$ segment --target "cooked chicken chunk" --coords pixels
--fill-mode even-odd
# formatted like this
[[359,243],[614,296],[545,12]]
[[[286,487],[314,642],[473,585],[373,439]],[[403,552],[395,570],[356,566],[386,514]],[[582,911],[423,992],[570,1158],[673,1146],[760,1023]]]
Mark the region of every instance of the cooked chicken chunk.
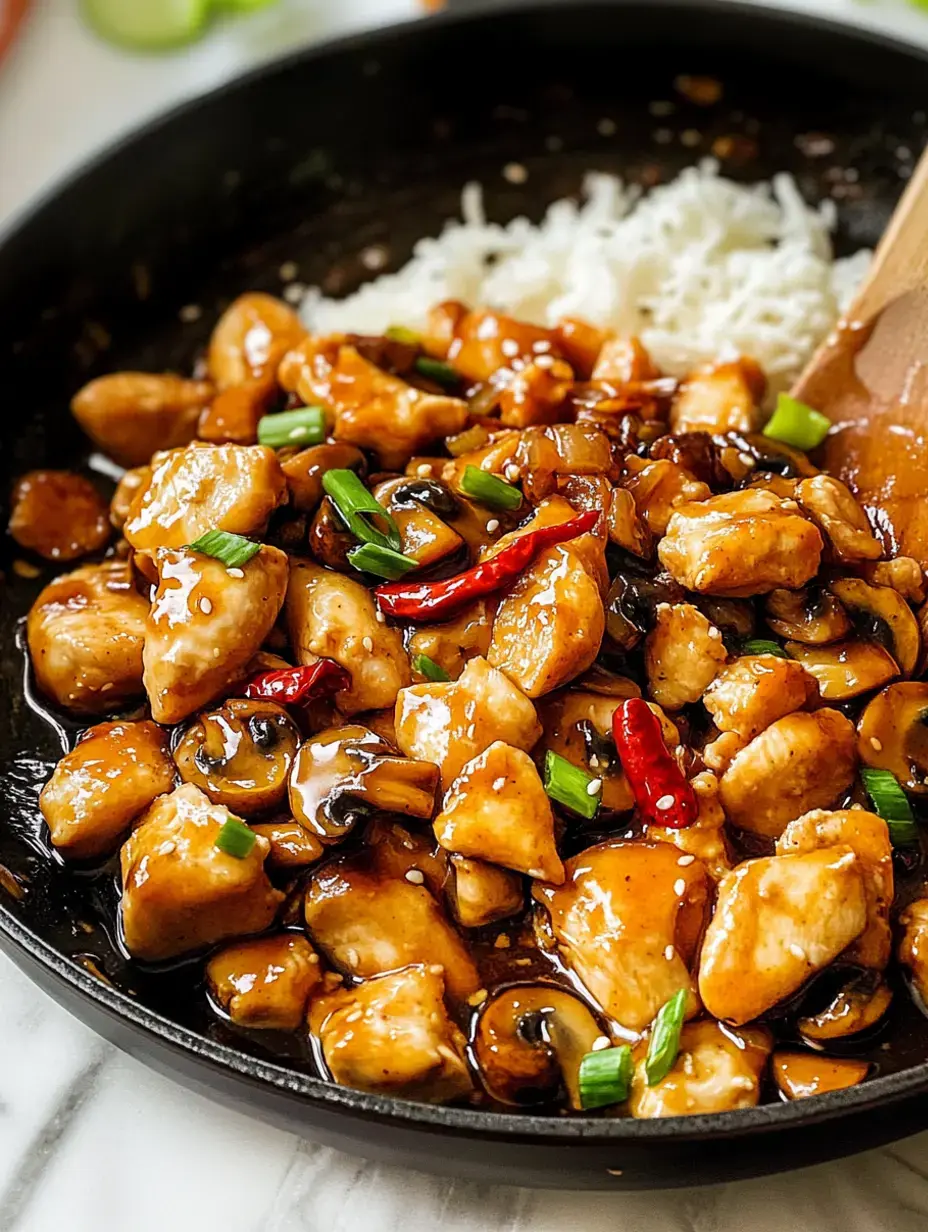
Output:
[[597,354],[592,372],[592,381],[605,381],[619,386],[651,380],[659,376],[659,372],[653,363],[649,354],[639,338],[632,336],[607,336]]
[[409,663],[399,630],[377,620],[376,607],[371,593],[359,581],[322,568],[308,558],[292,557],[290,563],[290,584],[287,598],[286,613],[291,643],[300,663],[312,663],[318,656],[333,659],[349,671],[352,679],[351,687],[336,694],[337,708],[345,715],[393,707],[400,689],[411,681]]
[[234,943],[222,949],[211,958],[206,969],[207,982],[214,999],[235,1025],[252,1029],[295,1031],[302,1026],[309,997],[323,980],[319,960],[306,938],[293,934],[283,934]]
[[8,529],[13,539],[21,546],[50,560],[70,561],[102,548],[110,538],[111,531],[105,502],[91,482],[77,474],[67,471],[38,470],[27,473],[15,485],[12,496],[12,509]]
[[317,871],[308,885],[304,904],[306,924],[314,941],[333,965],[352,976],[364,978],[399,969],[412,963],[438,964],[443,967],[446,987],[453,997],[464,1000],[480,987],[478,972],[465,946],[427,887],[405,880],[383,876],[346,863],[332,863]]
[[827,966],[862,933],[867,923],[867,907],[862,864],[850,846],[835,846],[802,854],[760,858],[743,862],[720,882],[716,909],[704,938],[699,971],[699,992],[710,1014],[736,1025],[751,1021],[797,991],[811,975]]
[[449,1018],[443,999],[443,982],[440,970],[433,966],[413,965],[393,973],[380,976],[315,999],[310,1012],[310,1028],[320,1041],[325,1062],[335,1083],[386,1095],[399,1095],[426,1102],[444,1102],[468,1094],[473,1088],[464,1056],[466,1039]]
[[[602,780],[601,806],[607,811],[627,811],[634,806],[634,798],[612,742],[612,721],[616,709],[624,698],[616,695],[605,696],[576,687],[550,696],[541,703],[538,712],[544,727],[544,749],[553,751],[579,768]],[[640,696],[640,689],[630,680],[626,680],[627,697]]]
[[193,784],[185,784],[153,802],[121,850],[122,887],[121,918],[125,945],[132,957],[149,963],[169,959],[230,938],[261,932],[270,925],[283,898],[267,879],[263,864],[268,851],[267,840],[258,836],[250,852],[242,859],[228,854],[215,845],[219,832],[233,816],[222,806],[215,805]]
[[843,483],[829,475],[819,474],[798,483],[796,497],[803,510],[810,516],[827,538],[835,560],[840,563],[852,564],[878,560],[882,554],[882,547],[873,534],[865,513],[853,495]]
[[676,509],[682,505],[707,500],[711,495],[711,489],[704,483],[697,480],[681,466],[667,459],[643,460],[632,454],[625,459],[627,473],[621,485],[632,494],[639,517],[643,519],[652,534],[660,536],[666,532],[670,519]]
[[275,381],[277,366],[285,353],[305,337],[306,331],[294,310],[281,300],[259,292],[248,292],[235,299],[216,324],[211,337],[207,358],[209,375],[220,391],[254,381]]
[[768,654],[741,655],[720,671],[706,691],[703,702],[721,732],[734,732],[749,741],[779,719],[807,705],[818,694],[814,678],[797,662]]
[[721,775],[727,770],[736,755],[749,743],[748,739],[734,732],[724,732],[712,739],[703,746],[701,756],[704,763],[709,769]]
[[853,782],[856,765],[856,741],[854,727],[844,715],[833,709],[822,709],[814,713],[793,713],[778,720],[756,737],[735,756],[721,780],[721,802],[730,820],[741,829],[774,838],[779,837],[788,822],[806,812],[833,804]]
[[926,600],[926,582],[925,575],[918,561],[910,557],[900,556],[886,561],[879,561],[864,566],[863,575],[870,584],[876,586],[887,586],[897,591],[908,602],[919,605]]
[[863,967],[883,970],[889,961],[892,945],[889,916],[894,894],[892,847],[887,823],[876,814],[856,808],[836,811],[814,810],[792,821],[777,841],[777,855],[808,852],[840,845],[851,848],[857,855],[862,873],[867,909],[867,927],[847,953],[847,960]]
[[755,361],[745,356],[734,361],[705,365],[689,374],[682,383],[671,408],[670,419],[672,432],[680,433],[704,431],[711,433],[750,432],[757,427],[758,407],[763,397],[766,383],[763,373]]
[[648,1046],[645,1040],[634,1049],[635,1068],[629,1105],[632,1116],[639,1118],[709,1114],[756,1106],[759,1101],[763,1074],[774,1042],[770,1033],[761,1027],[735,1031],[710,1020],[686,1024],[681,1034],[679,1055],[668,1075],[653,1086],[648,1085],[644,1066]]
[[541,880],[561,884],[564,879],[564,869],[555,846],[554,819],[549,800],[530,755],[498,740],[465,765],[446,794],[442,809],[434,824],[435,837],[446,850],[485,860]]
[[928,898],[920,898],[910,903],[899,916],[899,923],[904,931],[898,947],[898,961],[909,969],[913,986],[921,1000],[922,1007],[928,1007]]
[[871,1067],[868,1061],[845,1057],[828,1057],[817,1053],[798,1051],[778,1051],[773,1056],[771,1070],[778,1089],[789,1100],[799,1099],[843,1089],[856,1085],[866,1078]]
[[676,604],[659,604],[656,611],[656,623],[645,642],[645,663],[651,695],[657,703],[669,710],[675,710],[699,700],[715,678],[727,658],[721,631],[690,603]]
[[568,363],[544,354],[535,361],[522,364],[514,363],[509,377],[502,385],[499,398],[500,422],[507,427],[525,428],[533,425],[552,424],[561,416],[563,404],[573,385],[574,373]]
[[457,681],[418,685],[402,689],[397,698],[395,723],[397,744],[406,757],[433,762],[440,767],[443,787],[448,788],[466,764],[497,740],[529,752],[542,733],[532,702],[501,672],[479,657],[470,660]]
[[273,451],[263,446],[215,445],[196,444],[162,455],[155,464],[151,480],[134,501],[123,530],[127,541],[139,552],[153,552],[159,548],[178,548],[191,544],[209,530],[222,530],[249,536],[262,533],[272,512],[286,499],[286,483]]
[[688,991],[688,1017],[695,1013],[699,1003],[688,971],[707,911],[708,876],[699,860],[681,866],[679,850],[665,843],[612,840],[581,852],[566,863],[567,882],[559,888],[535,884],[533,897],[546,906],[562,958],[609,1016],[628,1030],[641,1032],[652,1020],[661,1006],[682,988]]
[[240,675],[274,625],[286,594],[288,573],[287,556],[278,549],[266,545],[239,569],[230,570],[219,560],[190,550],[160,549],[155,557],[159,580],[146,625],[144,655],[144,681],[155,721],[165,724],[176,723],[212,701]]
[[481,860],[453,854],[450,859],[450,880],[447,888],[449,903],[453,915],[460,925],[466,928],[478,928],[521,912],[524,905],[523,879],[508,869]]
[[60,576],[42,590],[29,613],[27,631],[29,653],[39,688],[59,705],[75,712],[93,714],[113,710],[142,694],[142,649],[149,602],[136,591],[128,562],[114,559]]
[[657,550],[661,561],[678,583],[698,592],[731,597],[758,595],[779,587],[799,588],[818,571],[823,538],[813,524],[799,514],[793,502],[783,500],[766,491],[755,489],[724,494],[679,506],[672,515]]
[[152,721],[104,723],[91,728],[79,743],[60,760],[39,798],[40,809],[49,827],[52,842],[65,858],[84,859],[106,856],[118,846],[119,840],[134,820],[158,796],[173,789],[175,773],[165,734]]
[[429,353],[452,363],[457,370],[471,381],[486,381],[518,360],[525,361],[535,356],[556,354],[557,332],[487,310],[468,311],[465,305],[453,300],[435,306],[429,313],[429,322],[424,337],[425,346]]
[[725,836],[725,815],[719,801],[719,783],[715,775],[708,771],[704,771],[691,778],[690,783],[697,797],[698,811],[697,821],[688,827],[674,828],[648,825],[647,836],[650,840],[673,844],[684,856],[695,857],[703,864],[713,879],[717,881],[731,868],[731,858]]
[[155,451],[181,447],[194,440],[199,417],[214,395],[214,388],[209,382],[184,379],[176,375],[135,372],[119,372],[97,378],[81,389],[72,401],[71,409],[82,429],[99,448],[122,466],[135,467],[147,464]]
[[432,625],[425,624],[416,626],[409,636],[407,646],[410,659],[422,654],[435,662],[455,681],[460,675],[466,663],[472,658],[486,655],[489,649],[492,631],[492,614],[486,602],[480,601],[470,607],[466,608],[456,617],[449,621]]

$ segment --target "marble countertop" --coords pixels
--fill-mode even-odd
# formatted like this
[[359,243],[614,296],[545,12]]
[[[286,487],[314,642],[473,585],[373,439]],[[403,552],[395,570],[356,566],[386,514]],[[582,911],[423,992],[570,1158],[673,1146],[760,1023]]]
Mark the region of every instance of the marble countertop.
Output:
[[[843,1162],[767,1179],[695,1190],[623,1195],[562,1194],[446,1180],[354,1159],[230,1112],[161,1078],[98,1039],[40,992],[0,955],[0,1232],[93,1232],[222,1229],[227,1232],[425,1232],[439,1226],[447,1232],[559,1232],[574,1226],[589,1232],[889,1232],[922,1232],[928,1225],[928,1134]],[[141,59],[118,53],[88,36],[75,17],[76,0],[36,0],[36,11],[10,61],[0,70],[0,228],[47,186],[104,142],[178,99],[204,90],[246,66],[329,31],[412,15],[416,0],[284,0],[279,7],[218,29],[204,42],[166,58]],[[835,0],[790,0],[793,7],[823,11],[928,43],[928,16],[894,4]]]

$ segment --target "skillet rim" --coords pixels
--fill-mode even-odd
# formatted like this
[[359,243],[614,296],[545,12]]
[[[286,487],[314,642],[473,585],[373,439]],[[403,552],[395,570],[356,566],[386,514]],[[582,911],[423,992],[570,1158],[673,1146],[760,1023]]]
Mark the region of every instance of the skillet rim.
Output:
[[[59,985],[74,991],[110,1018],[129,1025],[135,1032],[230,1079],[368,1121],[445,1131],[456,1136],[489,1141],[611,1145],[631,1141],[678,1145],[692,1139],[750,1138],[785,1128],[826,1123],[871,1109],[891,1107],[928,1090],[928,1062],[845,1089],[799,1101],[774,1103],[728,1112],[651,1119],[542,1116],[526,1112],[517,1114],[428,1104],[346,1088],[218,1043],[138,1003],[128,994],[98,980],[43,939],[0,902],[0,944],[35,961]],[[72,189],[128,149],[199,108],[297,64],[310,64],[338,52],[374,52],[387,39],[407,39],[423,26],[450,26],[533,10],[542,12],[563,6],[563,0],[477,0],[465,11],[450,10],[325,40],[272,59],[163,111],[102,146],[88,159],[25,202],[0,228],[0,249],[13,242]],[[684,10],[693,15],[708,11],[782,28],[826,41],[839,37],[928,64],[928,48],[873,29],[802,11],[776,9],[742,0],[584,0],[590,8]]]

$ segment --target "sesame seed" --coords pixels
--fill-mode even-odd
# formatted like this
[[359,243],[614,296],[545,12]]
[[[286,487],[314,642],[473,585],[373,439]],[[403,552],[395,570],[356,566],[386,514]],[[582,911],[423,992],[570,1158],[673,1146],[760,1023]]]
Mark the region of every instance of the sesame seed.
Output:
[[800,960],[807,961],[807,955],[804,949],[796,943],[791,943],[788,948],[790,954]]
[[674,882],[673,891],[676,896],[682,896],[686,890],[686,882],[683,878],[679,878]]
[[883,748],[882,742],[876,737],[870,737],[870,743],[873,749],[878,752],[881,752]]
[[360,1009],[355,1009],[345,1016],[345,1023],[352,1023],[360,1020],[363,1016],[363,1011]]
[[606,1035],[601,1035],[592,1042],[591,1051],[599,1051],[607,1049],[611,1047],[611,1041]]
[[500,342],[500,347],[502,354],[509,358],[513,358],[519,354],[519,344],[514,338],[505,338]]
[[431,477],[433,469],[431,463],[420,463],[416,469],[416,473],[421,477]]
[[232,567],[227,570],[229,576],[240,578],[244,578],[244,571],[240,568],[236,567]]
[[685,854],[678,858],[677,863],[679,867],[686,867],[692,864],[695,860],[695,856],[691,854]]
[[159,854],[164,855],[170,855],[176,850],[176,842],[169,840],[163,843],[159,849]]
[[369,653],[373,651],[373,640],[369,635],[362,638],[362,645]]
[[183,323],[191,323],[199,320],[202,315],[202,309],[200,305],[196,304],[189,304],[184,306],[179,310],[178,315],[179,320]]
[[213,658],[217,659],[221,657],[221,651],[219,647],[214,647],[212,653]]
[[664,959],[671,962],[675,956],[675,949],[672,944],[668,944],[664,950]]
[[411,868],[405,874],[405,879],[409,882],[416,885],[420,885],[424,884],[425,878],[423,872],[415,868]]
[[488,521],[486,525],[486,532],[493,535],[499,528],[500,523],[498,519],[493,518]]
[[600,791],[602,787],[602,778],[595,778],[587,785],[586,790],[587,794],[591,796],[596,796]]
[[387,254],[381,246],[373,245],[366,248],[361,252],[360,257],[361,264],[367,269],[373,271],[383,268],[387,260]]
[[505,466],[504,472],[506,479],[513,483],[520,478],[520,469],[518,465],[513,463],[510,463]]
[[659,798],[656,802],[656,808],[662,810],[668,810],[674,805],[674,798],[672,794],[668,793]]
[[100,693],[104,693],[110,690],[114,687],[114,683],[110,681],[103,684],[100,689]]
[[592,754],[589,758],[588,764],[591,769],[597,769],[600,763],[599,758],[596,754]]
[[745,452],[739,452],[737,456],[740,462],[747,467],[753,467],[755,461],[752,455]]
[[529,176],[526,168],[522,164],[513,162],[506,165],[503,169],[502,175],[510,184],[524,184]]
[[386,620],[384,613],[378,609],[377,609],[375,613],[375,617],[378,623],[384,624]]
[[428,969],[430,974],[437,975],[444,975],[444,969],[441,964],[431,964]]
[[199,604],[200,611],[205,615],[209,615],[212,610],[212,604],[209,598],[205,597],[200,599]]

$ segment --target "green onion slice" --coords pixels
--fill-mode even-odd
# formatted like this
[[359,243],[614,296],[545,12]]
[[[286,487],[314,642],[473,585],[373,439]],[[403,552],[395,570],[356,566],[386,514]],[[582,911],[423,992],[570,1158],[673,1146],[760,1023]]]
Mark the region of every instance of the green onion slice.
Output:
[[549,749],[545,755],[544,774],[544,787],[550,798],[588,820],[595,816],[600,804],[602,795],[602,782]]
[[142,50],[155,50],[176,46],[193,40],[201,34],[207,22],[211,7],[211,0],[82,0],[82,12],[87,21],[108,41]]
[[251,828],[235,817],[230,817],[221,827],[214,842],[214,846],[225,853],[238,859],[244,859],[250,854],[258,838]]
[[378,545],[399,554],[402,544],[400,532],[392,516],[376,499],[352,469],[332,469],[323,474],[322,485],[351,533],[363,543]]
[[191,549],[219,560],[228,568],[239,567],[245,564],[260,552],[262,544],[234,533],[218,530],[211,530],[203,534],[194,542],[189,545]]
[[412,346],[418,346],[421,342],[420,336],[413,331],[403,326],[391,326],[385,330],[384,335],[388,340]]
[[831,422],[823,414],[786,394],[782,393],[778,397],[776,409],[763,430],[765,436],[803,451],[812,450],[822,443],[831,427]]
[[397,580],[420,565],[418,561],[379,544],[365,543],[347,552],[347,559],[354,568],[389,580]]
[[415,672],[434,682],[450,682],[450,676],[439,664],[429,657],[423,654],[416,654],[412,661],[412,667]]
[[461,378],[453,366],[446,362],[423,356],[415,361],[414,367],[422,375],[445,387],[456,387],[460,382]]
[[770,640],[762,639],[749,639],[742,644],[741,653],[749,655],[770,655],[785,659],[790,658],[785,650],[778,644]]
[[259,444],[275,448],[287,446],[302,446],[319,444],[325,440],[326,429],[323,409],[314,405],[263,416],[259,421],[257,428],[257,436]]
[[632,1053],[629,1045],[625,1044],[588,1053],[581,1060],[579,1071],[579,1089],[581,1108],[587,1110],[624,1102],[630,1094],[633,1071]]
[[888,770],[862,767],[860,772],[863,783],[877,813],[886,821],[893,844],[897,846],[911,845],[918,843],[918,831],[908,798],[895,776]]
[[679,1052],[680,1040],[687,1000],[687,989],[680,989],[671,999],[664,1004],[655,1019],[652,1028],[645,1065],[645,1072],[648,1086],[653,1086],[660,1082],[670,1071],[676,1060]]
[[471,465],[467,465],[460,483],[460,490],[463,494],[488,507],[499,510],[516,510],[522,505],[522,495],[518,489],[498,477]]

